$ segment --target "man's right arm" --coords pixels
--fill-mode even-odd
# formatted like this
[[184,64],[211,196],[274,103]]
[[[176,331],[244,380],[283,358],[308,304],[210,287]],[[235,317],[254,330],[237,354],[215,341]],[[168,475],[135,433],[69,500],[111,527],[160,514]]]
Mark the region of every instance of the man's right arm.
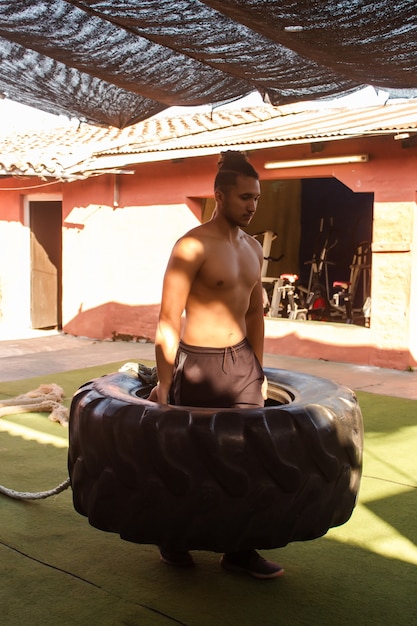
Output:
[[168,401],[168,395],[172,379],[174,364],[180,336],[180,328],[176,328],[177,325],[165,320],[160,316],[156,334],[155,347],[155,351],[158,379],[158,385],[156,391],[156,398],[159,403],[166,404]]
[[155,342],[155,350],[158,378],[159,382],[157,387],[150,396],[150,400],[156,400],[160,403],[166,404],[168,400],[168,395],[172,380],[175,359],[181,332],[181,318],[186,305],[193,281],[202,263],[203,245],[193,237],[183,237],[174,247],[164,277],[160,313]]

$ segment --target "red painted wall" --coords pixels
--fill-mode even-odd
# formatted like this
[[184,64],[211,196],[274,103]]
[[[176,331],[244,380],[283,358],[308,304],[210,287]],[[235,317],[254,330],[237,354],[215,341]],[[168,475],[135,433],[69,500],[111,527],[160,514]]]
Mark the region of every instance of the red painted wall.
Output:
[[[201,217],[201,198],[211,197],[218,156],[211,156],[136,165],[135,175],[106,175],[52,187],[54,194],[61,187],[63,199],[63,330],[72,334],[107,339],[117,336],[154,339],[163,274],[172,245],[181,234],[198,223]],[[375,196],[372,291],[372,323],[370,329],[352,330],[341,324],[323,325],[282,320],[267,323],[266,351],[293,355],[404,368],[417,365],[417,341],[411,322],[417,318],[417,263],[416,186],[417,146],[403,144],[388,137],[342,140],[325,143],[322,152],[313,154],[309,144],[251,151],[250,160],[264,180],[335,176],[353,191],[372,192]],[[277,170],[264,170],[266,161],[300,159],[363,153],[369,154],[369,163]],[[19,180],[0,180],[0,235],[7,236],[6,222],[21,221],[24,191],[1,191],[2,187],[23,186]],[[395,268],[395,289],[389,289],[390,284],[384,276],[390,266]],[[6,263],[0,263],[0,277],[10,271]]]

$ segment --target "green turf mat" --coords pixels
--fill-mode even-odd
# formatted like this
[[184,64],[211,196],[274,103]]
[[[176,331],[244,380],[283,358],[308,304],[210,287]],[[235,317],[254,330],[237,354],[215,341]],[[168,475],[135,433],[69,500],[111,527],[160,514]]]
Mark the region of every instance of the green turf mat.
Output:
[[[71,399],[76,390],[83,384],[92,379],[114,372],[118,371],[120,367],[126,363],[126,361],[114,362],[116,363],[105,364],[98,366],[39,376],[22,380],[0,382],[0,398],[13,397],[37,388],[42,384],[55,383],[61,386],[64,391],[65,397]],[[149,366],[154,364],[144,360],[142,363]]]
[[[218,567],[219,555],[207,552],[194,553],[197,566],[194,570],[179,570],[160,564],[156,547],[123,542],[118,536],[92,528],[86,519],[73,510],[71,489],[47,499],[34,502],[20,502],[0,495],[0,599],[5,626],[30,625],[170,626],[176,624],[191,626],[292,626],[304,625],[412,626],[417,624],[416,602],[417,566],[416,530],[417,508],[417,481],[415,459],[415,443],[417,436],[417,402],[360,392],[358,396],[364,417],[365,429],[364,473],[358,505],[350,521],[315,541],[291,544],[285,548],[262,553],[283,563],[287,574],[281,579],[261,581],[224,572]],[[32,491],[51,489],[67,477],[67,429],[48,420],[45,414],[30,413],[1,418],[4,429],[0,434],[0,483],[14,489]],[[51,382],[62,385],[68,402],[79,386],[91,379],[116,370],[124,363],[119,363],[0,384],[0,396],[11,397]],[[7,423],[22,427],[23,435],[8,433]]]

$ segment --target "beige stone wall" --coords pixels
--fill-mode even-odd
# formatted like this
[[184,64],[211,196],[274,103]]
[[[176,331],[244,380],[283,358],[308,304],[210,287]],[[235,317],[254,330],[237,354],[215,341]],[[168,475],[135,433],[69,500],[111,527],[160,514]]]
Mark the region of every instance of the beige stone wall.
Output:
[[411,270],[410,299],[410,314],[409,318],[410,322],[409,347],[412,360],[411,365],[417,365],[417,202],[414,203],[413,220],[411,259]]
[[[372,251],[372,298],[371,339],[375,353],[374,363],[384,365],[389,357],[389,362],[407,366],[407,354],[411,345],[416,343],[412,336],[416,326],[417,319],[415,278],[411,269],[416,266],[416,202],[374,202],[374,217]],[[409,365],[413,364],[411,355]]]

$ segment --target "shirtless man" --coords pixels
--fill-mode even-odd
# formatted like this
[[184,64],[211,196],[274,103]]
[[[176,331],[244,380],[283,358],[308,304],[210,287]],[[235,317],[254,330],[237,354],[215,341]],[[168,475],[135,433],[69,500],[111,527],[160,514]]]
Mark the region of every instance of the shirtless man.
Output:
[[[241,229],[248,225],[255,214],[260,193],[259,176],[241,152],[229,151],[222,154],[214,186],[216,204],[212,219],[188,232],[175,244],[165,273],[159,321],[155,345],[158,376],[159,382],[149,398],[163,404],[215,407],[240,407],[263,406],[266,395],[266,380],[262,371],[264,328],[261,270],[263,257],[261,244]],[[272,578],[283,574],[281,566],[264,559],[254,550],[223,554],[221,565],[227,570],[244,572],[258,578]],[[189,552],[179,552],[171,547],[160,546],[161,558],[165,563],[182,566],[193,566],[193,560]]]

